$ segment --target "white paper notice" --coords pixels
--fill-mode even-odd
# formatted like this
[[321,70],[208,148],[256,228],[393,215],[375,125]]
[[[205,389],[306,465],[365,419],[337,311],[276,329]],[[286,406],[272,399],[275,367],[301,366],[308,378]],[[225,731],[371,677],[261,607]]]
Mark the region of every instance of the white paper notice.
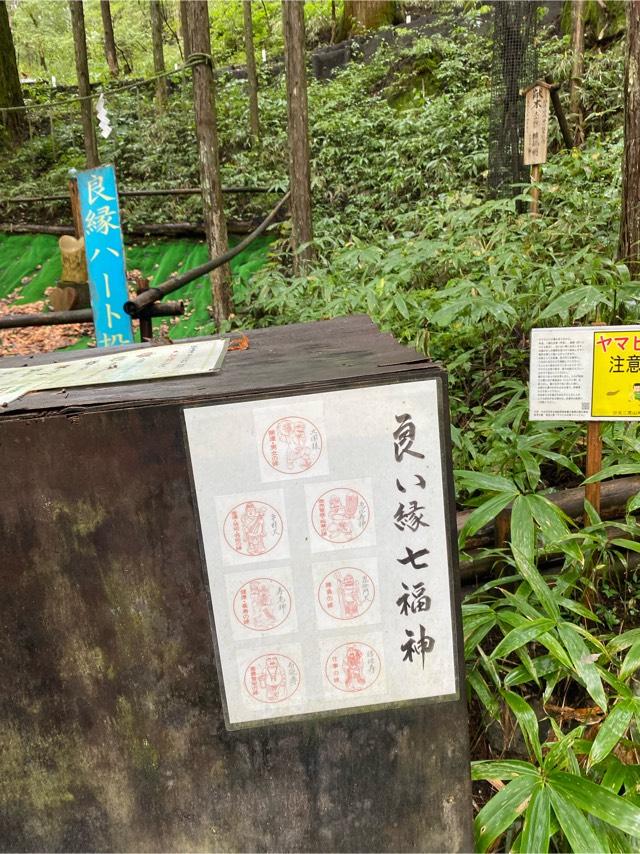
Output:
[[591,342],[593,329],[582,327],[554,329],[535,329],[531,330],[530,373],[530,420],[573,420],[588,417],[590,412],[592,349]]
[[0,369],[0,405],[6,404],[30,391],[96,385],[103,385],[211,373],[218,370],[224,358],[228,344],[227,340],[207,340],[143,348],[138,350],[104,353],[97,352],[85,358],[17,368]]
[[640,420],[640,326],[591,326],[561,328],[535,329],[531,331],[530,356],[529,416],[531,420],[563,421],[620,420]]
[[450,558],[445,519],[445,503],[438,408],[438,380],[434,379],[269,400],[187,408],[184,414],[210,589],[229,727],[253,726],[275,719],[457,695]]

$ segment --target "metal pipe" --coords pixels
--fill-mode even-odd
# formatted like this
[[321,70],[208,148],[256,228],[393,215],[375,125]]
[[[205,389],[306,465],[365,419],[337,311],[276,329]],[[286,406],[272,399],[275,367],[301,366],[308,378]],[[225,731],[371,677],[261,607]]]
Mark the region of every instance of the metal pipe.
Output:
[[180,275],[171,277],[163,283],[146,291],[124,304],[124,310],[132,316],[136,316],[140,309],[175,291],[194,280],[229,262],[246,248],[272,224],[282,207],[289,201],[290,191],[288,191],[258,227],[234,247],[222,255],[192,269]]
[[[91,308],[65,311],[27,314],[16,314],[0,316],[0,329],[84,323],[93,323],[93,317]],[[184,303],[180,301],[170,301],[165,303],[150,305],[143,308],[134,316],[140,318],[180,316],[184,314]]]

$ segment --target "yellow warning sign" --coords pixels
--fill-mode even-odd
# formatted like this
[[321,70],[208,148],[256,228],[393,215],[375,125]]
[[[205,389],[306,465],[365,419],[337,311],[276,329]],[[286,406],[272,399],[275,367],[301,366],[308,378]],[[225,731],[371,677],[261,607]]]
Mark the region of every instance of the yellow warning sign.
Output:
[[591,417],[640,417],[640,336],[636,326],[635,330],[622,328],[605,331],[593,332],[593,368]]

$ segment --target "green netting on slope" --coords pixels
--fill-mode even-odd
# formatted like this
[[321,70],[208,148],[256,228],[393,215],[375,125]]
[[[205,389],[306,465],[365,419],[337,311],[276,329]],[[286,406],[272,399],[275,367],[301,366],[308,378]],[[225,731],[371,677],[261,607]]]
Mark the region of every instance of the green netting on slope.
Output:
[[[18,292],[17,302],[32,302],[43,299],[45,289],[55,285],[61,274],[61,261],[56,238],[49,235],[12,235],[0,234],[0,299],[4,299],[14,292]],[[22,285],[22,279],[29,279],[26,283]]]
[[[205,262],[208,257],[206,243],[184,239],[160,244],[134,244],[126,249],[128,270],[139,269],[147,276],[151,276],[150,287],[168,279],[172,273],[180,273]],[[198,279],[168,297],[167,300],[182,299],[189,303],[186,307],[186,315],[176,324],[171,326],[171,337],[186,337],[213,333],[213,324],[209,317],[208,307],[211,303],[210,279],[206,276]],[[245,294],[251,275],[265,263],[272,237],[263,236],[258,238],[244,251],[231,262],[234,298],[238,299]],[[231,247],[239,242],[239,238],[230,238]]]
[[[0,234],[0,300],[17,291],[15,302],[28,303],[43,299],[45,290],[57,284],[61,274],[61,261],[56,237],[48,235],[14,235]],[[127,269],[140,269],[144,275],[149,277],[152,286],[164,281],[174,272],[182,272],[207,261],[207,248],[205,242],[189,239],[132,244],[126,248]],[[177,338],[210,334],[213,330],[207,307],[211,305],[210,280],[205,276],[187,285],[167,299],[182,299],[188,302],[186,315],[171,327],[171,338]],[[272,237],[261,236],[231,262],[234,296],[239,297],[245,293],[251,274],[265,263]],[[85,347],[88,339],[81,339],[74,347]],[[236,245],[240,238],[230,237],[230,246]],[[161,321],[155,320],[154,327]]]

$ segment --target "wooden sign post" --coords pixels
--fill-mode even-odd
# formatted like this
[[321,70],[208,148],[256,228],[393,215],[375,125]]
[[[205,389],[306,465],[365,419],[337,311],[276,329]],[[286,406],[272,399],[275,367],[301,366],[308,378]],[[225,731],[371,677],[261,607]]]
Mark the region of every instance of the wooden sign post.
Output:
[[122,308],[128,297],[123,241],[116,183],[115,170],[112,165],[106,165],[77,173],[77,182],[93,313],[97,347],[128,344],[134,341],[131,320]]
[[[602,446],[601,421],[593,421],[588,423],[587,428],[587,439],[586,456],[585,475],[587,479],[598,473],[602,467]],[[600,498],[601,484],[598,482],[585,485],[585,498],[594,508],[600,516]],[[584,518],[585,527],[590,524],[590,519],[585,511]]]
[[[531,335],[530,396],[530,419],[536,421],[588,421],[585,475],[588,479],[598,473],[602,466],[601,421],[640,421],[640,326],[607,326],[595,324],[593,326],[546,329],[533,329]],[[586,484],[585,497],[600,514],[600,483]],[[585,526],[591,523],[585,513]]]
[[551,85],[540,80],[521,91],[525,98],[525,121],[523,159],[524,165],[531,165],[531,180],[533,184],[530,211],[532,216],[537,216],[539,212],[539,189],[536,185],[541,179],[541,164],[545,163],[547,158],[547,147],[550,93]]
[[[587,423],[586,444],[585,478],[588,479],[602,470],[602,434],[600,421],[591,421]],[[585,499],[593,506],[599,517],[600,513],[601,484],[598,482],[585,484]],[[585,508],[583,521],[586,528],[590,523],[589,515]],[[597,321],[592,326],[603,326],[601,322]]]

